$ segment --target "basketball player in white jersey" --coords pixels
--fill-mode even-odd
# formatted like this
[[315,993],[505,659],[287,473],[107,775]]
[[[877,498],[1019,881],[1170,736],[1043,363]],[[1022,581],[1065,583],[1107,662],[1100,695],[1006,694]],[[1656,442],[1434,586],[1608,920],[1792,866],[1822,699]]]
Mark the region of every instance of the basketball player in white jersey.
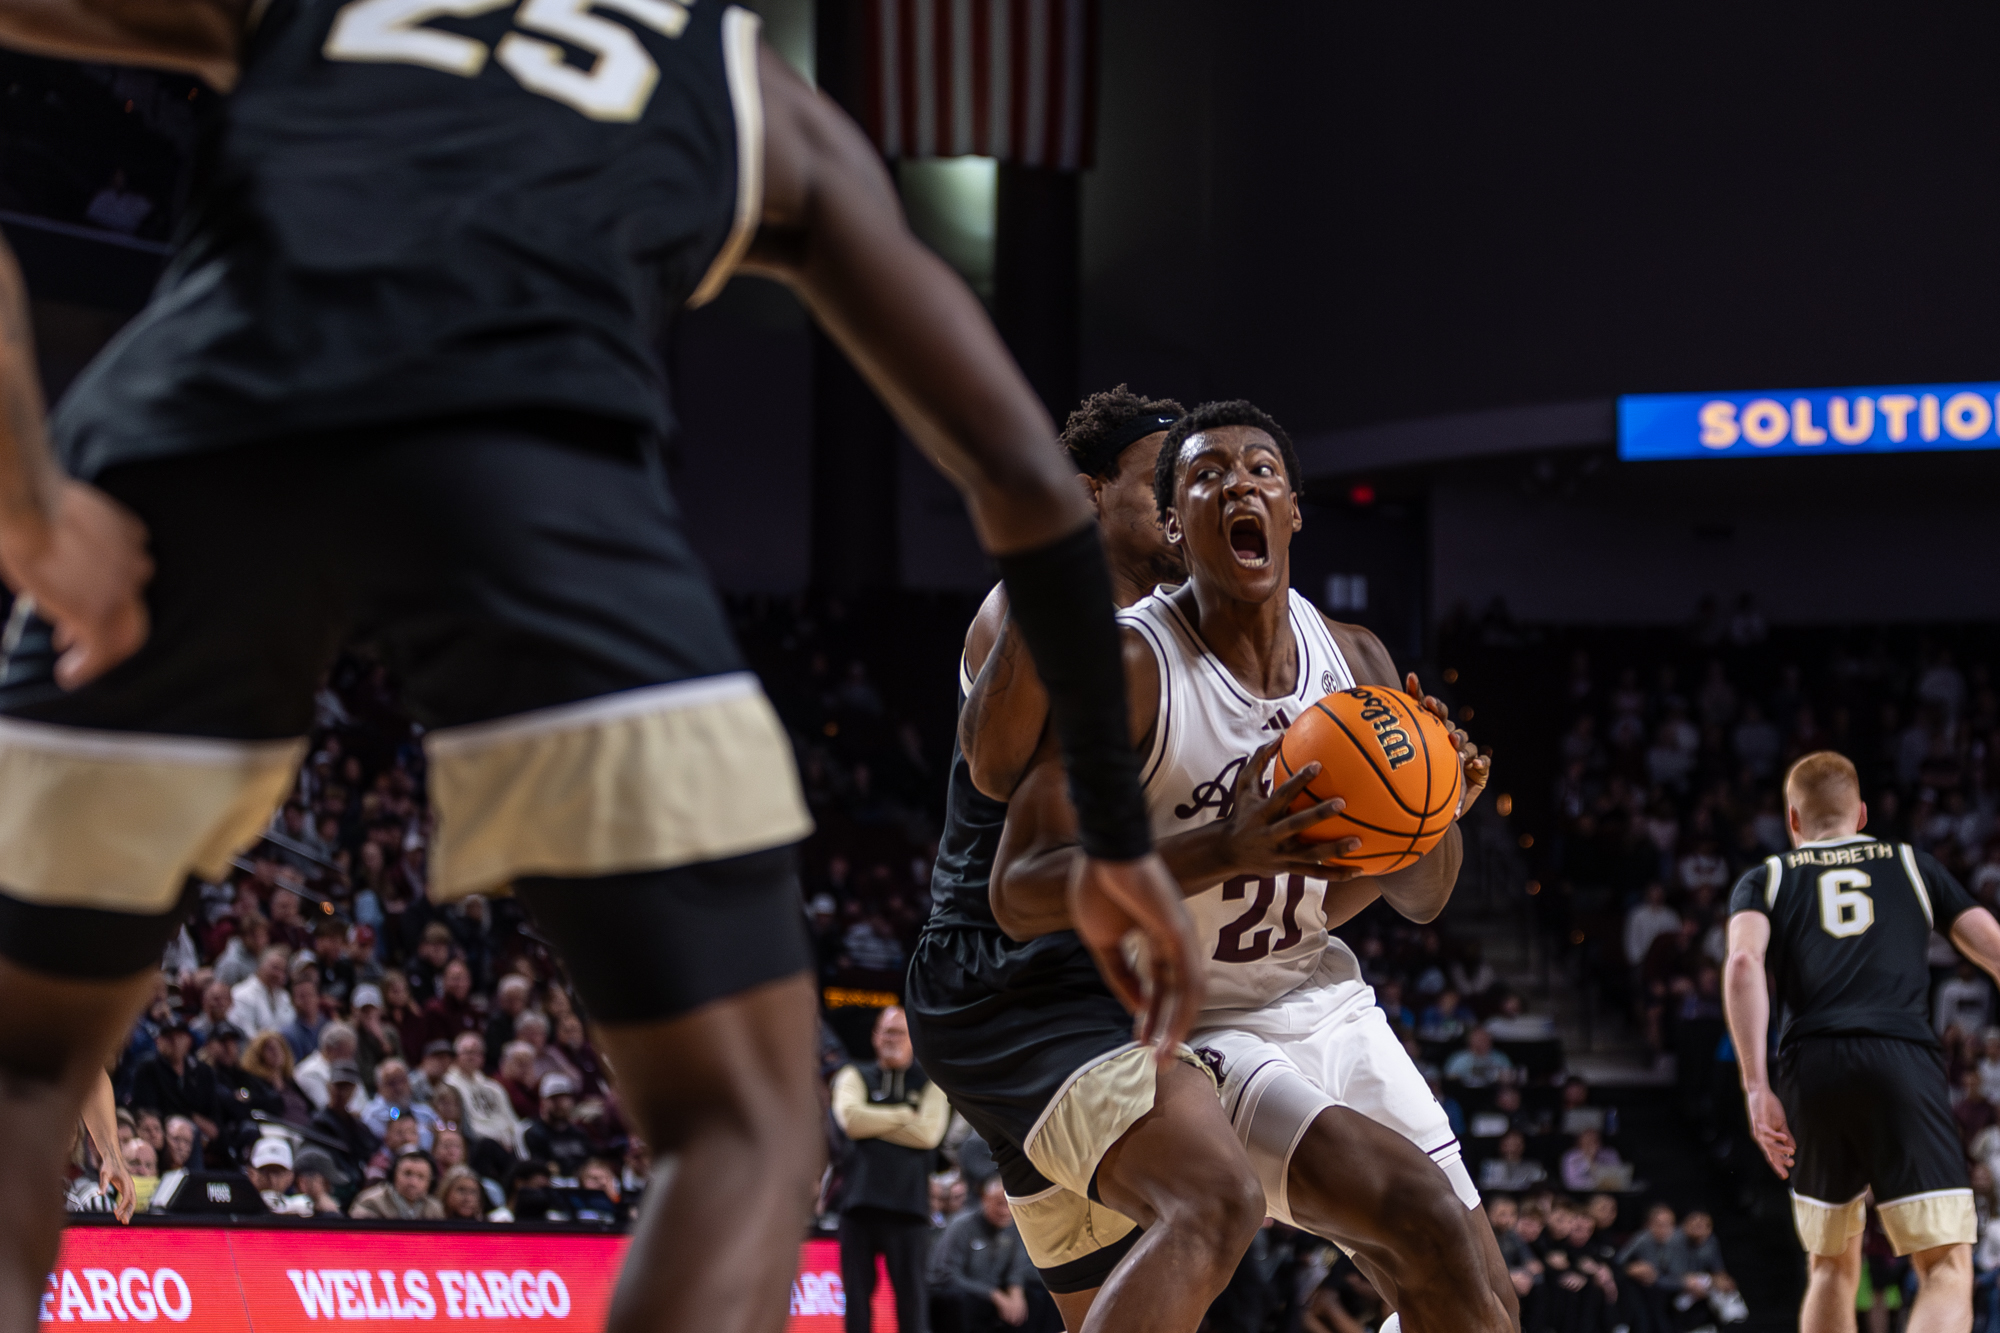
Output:
[[[1221,1081],[1226,1109],[1264,1184],[1270,1215],[1339,1242],[1357,1256],[1411,1330],[1513,1328],[1517,1315],[1513,1289],[1442,1111],[1391,1031],[1349,950],[1329,932],[1379,895],[1411,919],[1431,920],[1447,901],[1460,861],[1456,828],[1418,864],[1396,874],[1355,880],[1353,870],[1323,864],[1354,844],[1300,844],[1297,834],[1340,808],[1336,799],[1295,815],[1287,807],[1319,768],[1313,764],[1266,797],[1261,779],[1289,722],[1324,694],[1356,685],[1395,686],[1393,663],[1372,633],[1331,623],[1289,589],[1288,540],[1300,524],[1291,444],[1278,425],[1246,402],[1197,408],[1166,436],[1155,485],[1166,534],[1187,556],[1189,583],[1159,590],[1125,612],[1127,684],[1155,836],[1203,935],[1210,1003],[1192,1040]],[[1011,936],[1033,935],[1068,922],[1064,890],[1078,855],[1053,751],[1044,752],[1013,793],[993,880],[996,915]],[[1458,734],[1467,792],[1460,814],[1485,784],[1487,764]]]

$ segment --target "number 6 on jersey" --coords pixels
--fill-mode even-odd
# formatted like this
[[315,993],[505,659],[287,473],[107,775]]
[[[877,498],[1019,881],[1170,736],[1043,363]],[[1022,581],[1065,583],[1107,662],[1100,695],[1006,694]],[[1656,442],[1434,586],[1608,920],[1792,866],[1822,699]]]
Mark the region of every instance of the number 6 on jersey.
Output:
[[1867,931],[1874,922],[1874,908],[1872,900],[1864,890],[1872,885],[1870,875],[1850,868],[1823,872],[1818,881],[1822,927],[1829,935],[1839,938],[1857,936]]

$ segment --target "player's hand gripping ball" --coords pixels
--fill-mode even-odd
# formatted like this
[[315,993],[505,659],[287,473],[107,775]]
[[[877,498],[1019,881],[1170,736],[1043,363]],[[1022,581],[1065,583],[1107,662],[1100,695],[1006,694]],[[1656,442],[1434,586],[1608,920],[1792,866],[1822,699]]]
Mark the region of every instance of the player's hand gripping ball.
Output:
[[1363,686],[1327,695],[1293,723],[1283,736],[1277,757],[1275,781],[1281,783],[1310,762],[1319,761],[1321,770],[1290,807],[1296,812],[1339,796],[1346,808],[1298,835],[1302,843],[1359,837],[1360,849],[1328,863],[1355,866],[1365,875],[1390,874],[1412,864],[1439,843],[1456,815],[1463,779],[1460,757],[1446,725],[1403,691],[1381,686]]

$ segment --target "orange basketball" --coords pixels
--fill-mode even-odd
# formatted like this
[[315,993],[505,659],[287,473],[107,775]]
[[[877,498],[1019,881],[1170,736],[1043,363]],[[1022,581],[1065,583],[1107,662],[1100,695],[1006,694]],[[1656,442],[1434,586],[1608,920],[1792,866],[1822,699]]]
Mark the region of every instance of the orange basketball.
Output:
[[1302,840],[1319,842],[1358,836],[1363,842],[1358,852],[1331,863],[1359,866],[1366,874],[1386,874],[1405,868],[1433,848],[1449,826],[1460,799],[1463,772],[1447,726],[1408,695],[1391,687],[1363,686],[1327,695],[1289,726],[1281,741],[1274,782],[1283,783],[1309,762],[1318,761],[1322,769],[1293,804],[1294,811],[1337,797],[1345,798],[1345,809],[1301,834]]

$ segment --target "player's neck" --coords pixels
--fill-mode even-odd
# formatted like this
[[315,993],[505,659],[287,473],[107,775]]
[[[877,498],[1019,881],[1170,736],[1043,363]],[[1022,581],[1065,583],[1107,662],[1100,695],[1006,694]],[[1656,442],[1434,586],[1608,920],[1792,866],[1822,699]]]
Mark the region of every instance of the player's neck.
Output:
[[1226,597],[1196,576],[1175,600],[1189,613],[1204,644],[1244,687],[1259,698],[1274,699],[1290,694],[1297,685],[1298,651],[1290,620],[1288,582],[1281,582],[1271,597],[1255,603]]

